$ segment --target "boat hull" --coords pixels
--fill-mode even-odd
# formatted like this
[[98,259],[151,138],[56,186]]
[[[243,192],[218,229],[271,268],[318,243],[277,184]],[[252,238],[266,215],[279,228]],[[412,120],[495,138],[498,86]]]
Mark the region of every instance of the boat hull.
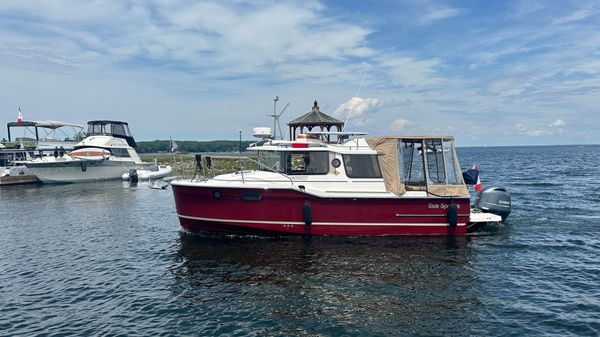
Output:
[[[434,197],[414,198],[400,197],[378,198],[323,198],[290,189],[234,188],[216,188],[208,186],[189,186],[172,184],[180,224],[184,230],[195,232],[215,232],[237,234],[276,235],[329,235],[352,236],[417,235],[466,235],[470,211],[469,198],[444,198]],[[448,224],[448,204],[457,204],[457,222],[455,226]]]
[[139,167],[139,164],[132,162],[104,160],[98,161],[76,160],[68,160],[70,161],[28,164],[27,167],[36,175],[38,179],[44,183],[64,183],[87,182],[121,179],[122,174],[129,171],[129,169]]

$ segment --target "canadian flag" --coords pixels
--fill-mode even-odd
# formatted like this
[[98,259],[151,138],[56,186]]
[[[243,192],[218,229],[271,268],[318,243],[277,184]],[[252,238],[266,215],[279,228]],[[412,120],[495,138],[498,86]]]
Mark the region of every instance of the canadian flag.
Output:
[[477,179],[477,183],[475,185],[475,191],[477,192],[481,192],[483,189],[483,185],[480,180],[479,175],[478,175]]
[[22,112],[20,106],[18,109],[18,116],[17,121],[18,125],[21,125],[22,119]]

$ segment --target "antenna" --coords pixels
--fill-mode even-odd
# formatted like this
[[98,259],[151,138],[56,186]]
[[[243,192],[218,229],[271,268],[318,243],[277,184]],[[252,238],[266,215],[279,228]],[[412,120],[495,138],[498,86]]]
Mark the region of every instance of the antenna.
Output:
[[[363,75],[363,77],[360,84],[355,96],[353,97],[359,97],[360,90],[361,90],[365,80],[368,70],[369,69],[366,69]],[[344,125],[347,129],[348,122],[350,117],[351,111],[348,111],[348,114],[346,119],[344,123]]]
[[279,119],[283,113],[288,107],[291,103],[287,103],[287,104],[279,114],[277,114],[276,110],[277,102],[279,101],[279,97],[277,96],[273,99],[274,103],[274,107],[273,114],[267,116],[273,117],[273,130],[272,135],[273,139],[277,139],[277,129],[279,129],[279,135],[280,139],[283,139],[281,127],[279,121]]

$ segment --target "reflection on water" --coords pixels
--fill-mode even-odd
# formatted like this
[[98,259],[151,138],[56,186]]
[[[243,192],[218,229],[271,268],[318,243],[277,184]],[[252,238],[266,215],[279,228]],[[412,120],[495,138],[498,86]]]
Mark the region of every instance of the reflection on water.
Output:
[[[468,322],[473,320],[472,310],[481,304],[477,297],[477,278],[468,266],[470,259],[469,238],[275,238],[269,239],[230,237],[206,237],[181,234],[178,257],[172,271],[175,276],[174,295],[189,303],[236,303],[236,312],[241,308],[248,313],[261,318],[256,327],[277,326],[283,334],[331,334],[338,335],[391,334],[415,332],[426,334],[463,335]],[[210,316],[227,317],[231,307],[204,307],[211,312]],[[238,322],[230,322],[234,331]]]

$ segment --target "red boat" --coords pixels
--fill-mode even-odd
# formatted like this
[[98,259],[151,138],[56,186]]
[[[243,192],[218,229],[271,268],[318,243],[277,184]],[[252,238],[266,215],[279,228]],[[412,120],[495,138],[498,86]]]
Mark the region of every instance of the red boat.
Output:
[[[264,143],[246,149],[256,153],[257,169],[240,171],[208,179],[200,178],[173,181],[172,185],[177,212],[182,228],[187,231],[263,235],[332,235],[355,236],[409,235],[464,235],[479,224],[503,221],[510,211],[510,196],[505,189],[493,187],[479,195],[479,208],[472,209],[468,190],[462,175],[454,146],[454,138],[446,136],[389,136],[366,138],[361,134],[338,132],[317,132],[299,136],[293,141],[265,139]],[[327,142],[333,134],[340,139],[334,143]]]

